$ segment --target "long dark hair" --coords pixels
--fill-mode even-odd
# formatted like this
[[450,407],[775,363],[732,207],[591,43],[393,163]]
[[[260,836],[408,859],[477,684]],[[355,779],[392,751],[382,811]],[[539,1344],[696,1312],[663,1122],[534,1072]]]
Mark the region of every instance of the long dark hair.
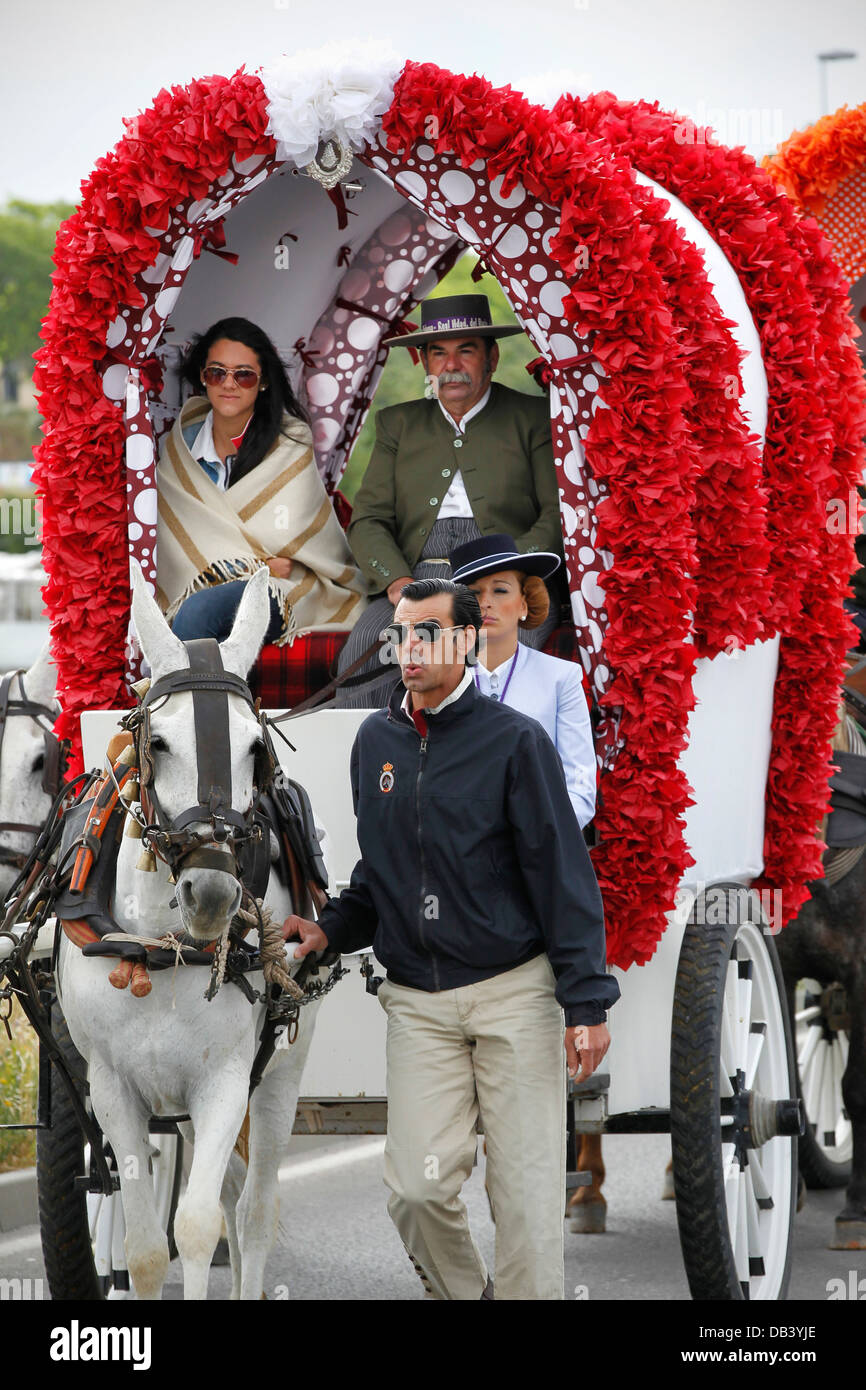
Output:
[[250,321],[240,317],[227,317],[216,322],[203,334],[195,338],[180,366],[180,377],[189,383],[194,393],[203,394],[205,389],[201,381],[201,373],[206,363],[209,351],[214,342],[223,339],[239,342],[253,351],[258,357],[267,389],[259,391],[256,397],[253,416],[244,436],[231,477],[232,484],[253,470],[262,460],[281,431],[284,413],[308,424],[308,416],[296,397],[275,347],[264,331]]

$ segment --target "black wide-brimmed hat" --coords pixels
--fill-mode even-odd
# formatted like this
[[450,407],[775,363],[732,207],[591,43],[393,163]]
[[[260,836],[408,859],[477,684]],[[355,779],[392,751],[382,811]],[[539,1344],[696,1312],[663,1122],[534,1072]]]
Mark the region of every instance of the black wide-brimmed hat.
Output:
[[560,566],[560,557],[552,552],[539,552],[521,553],[517,551],[514,539],[509,534],[499,533],[481,537],[456,547],[449,556],[452,569],[451,580],[456,583],[465,583],[480,576],[505,570],[519,570],[545,579]]
[[426,299],[421,305],[421,329],[417,332],[393,337],[383,340],[385,345],[417,346],[435,339],[469,335],[487,338],[498,338],[524,332],[519,325],[493,325],[488,297],[482,294],[467,295],[463,294]]

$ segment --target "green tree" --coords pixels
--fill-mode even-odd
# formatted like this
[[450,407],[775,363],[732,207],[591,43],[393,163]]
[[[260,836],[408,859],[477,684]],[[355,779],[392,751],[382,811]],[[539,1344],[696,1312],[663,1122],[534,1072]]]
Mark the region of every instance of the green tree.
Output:
[[26,361],[40,346],[39,329],[46,310],[51,289],[52,255],[59,224],[75,210],[67,203],[38,204],[11,199],[0,211],[0,360],[4,365]]

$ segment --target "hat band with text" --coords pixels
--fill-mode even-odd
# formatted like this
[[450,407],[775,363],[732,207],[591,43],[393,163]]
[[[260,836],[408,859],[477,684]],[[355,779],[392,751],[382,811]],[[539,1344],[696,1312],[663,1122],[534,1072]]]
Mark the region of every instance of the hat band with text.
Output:
[[492,327],[490,320],[482,317],[459,316],[423,322],[423,332],[456,330],[473,328]]

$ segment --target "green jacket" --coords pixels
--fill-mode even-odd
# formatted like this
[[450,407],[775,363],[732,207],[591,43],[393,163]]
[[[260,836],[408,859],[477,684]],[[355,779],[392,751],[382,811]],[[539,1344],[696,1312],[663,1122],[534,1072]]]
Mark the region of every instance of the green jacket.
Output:
[[[544,550],[563,555],[557,479],[553,461],[548,399],[518,392],[494,382],[486,407],[467,424],[464,437],[455,433],[435,399],[414,401],[380,409],[376,418],[376,441],[356,499],[347,536],[359,568],[379,593],[398,577],[413,573],[456,469],[460,469],[475,519],[483,535],[503,532],[513,535],[520,553]],[[455,449],[455,438],[464,442]]]

